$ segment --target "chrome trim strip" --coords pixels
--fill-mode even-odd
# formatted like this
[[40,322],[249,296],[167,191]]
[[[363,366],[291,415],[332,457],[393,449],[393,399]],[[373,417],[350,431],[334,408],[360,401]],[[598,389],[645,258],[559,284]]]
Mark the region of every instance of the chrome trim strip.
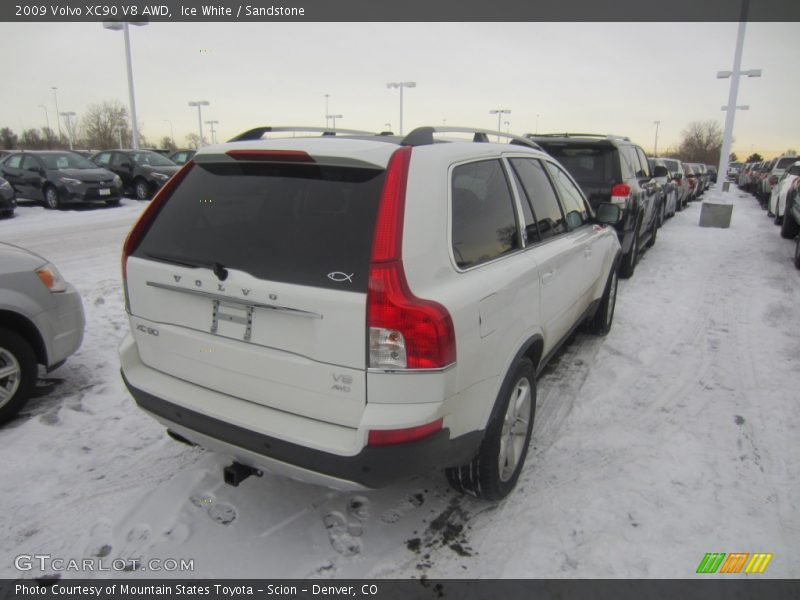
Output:
[[456,366],[455,362],[444,367],[432,369],[394,369],[372,368],[371,367],[367,368],[367,373],[382,374],[415,374],[436,373],[440,373],[448,371],[452,369]]
[[262,308],[282,312],[296,316],[310,318],[322,319],[323,315],[321,313],[277,305],[272,305],[213,293],[205,291],[148,281],[146,285],[157,288],[200,296],[226,303],[237,304],[246,307]]

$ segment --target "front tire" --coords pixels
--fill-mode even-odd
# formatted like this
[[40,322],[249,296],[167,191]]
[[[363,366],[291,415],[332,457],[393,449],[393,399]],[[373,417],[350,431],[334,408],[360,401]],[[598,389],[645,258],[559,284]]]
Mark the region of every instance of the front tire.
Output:
[[792,239],[800,233],[800,227],[790,212],[792,205],[795,200],[795,194],[787,196],[783,220],[780,233],[781,237],[785,239]]
[[137,179],[134,185],[134,189],[135,195],[138,200],[145,200],[149,198],[151,193],[149,184],[145,180],[141,179]]
[[530,440],[535,411],[536,395],[534,366],[530,359],[525,356],[517,361],[506,377],[498,395],[493,412],[486,429],[485,435],[477,454],[469,465],[447,468],[446,473],[448,481],[452,487],[461,492],[466,492],[487,500],[500,500],[509,494],[516,484],[525,461]]
[[58,192],[55,187],[51,186],[47,186],[44,193],[44,201],[46,209],[55,210],[60,209],[61,205],[60,198]]
[[4,423],[12,419],[22,407],[31,395],[36,381],[37,373],[37,362],[35,354],[29,343],[14,331],[0,329],[0,423]]
[[794,259],[794,264],[797,269],[800,269],[800,237],[798,237],[796,243]]

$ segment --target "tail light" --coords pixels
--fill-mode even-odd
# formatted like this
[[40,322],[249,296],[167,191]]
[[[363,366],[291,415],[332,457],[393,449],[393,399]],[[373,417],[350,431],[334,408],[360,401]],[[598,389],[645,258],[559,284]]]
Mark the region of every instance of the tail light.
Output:
[[127,288],[127,259],[136,249],[142,238],[165,203],[176,187],[185,177],[195,163],[191,160],[186,163],[159,189],[130,231],[125,240],[122,253],[122,273],[126,310],[130,313],[130,306]]
[[367,318],[369,367],[387,369],[436,369],[445,367],[455,362],[456,354],[454,327],[448,311],[439,303],[418,298],[409,290],[402,261],[402,242],[406,187],[412,147],[401,147],[392,156],[388,165],[377,217],[370,264],[367,300]]
[[630,186],[626,184],[617,184],[612,187],[610,203],[623,207],[625,206],[628,198],[630,194],[631,190]]

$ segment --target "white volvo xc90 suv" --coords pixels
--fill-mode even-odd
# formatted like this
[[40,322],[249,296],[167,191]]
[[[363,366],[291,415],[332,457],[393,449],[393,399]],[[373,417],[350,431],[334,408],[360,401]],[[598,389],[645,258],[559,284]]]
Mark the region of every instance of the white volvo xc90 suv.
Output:
[[596,216],[573,179],[557,162],[523,137],[507,136],[511,143],[489,143],[487,131],[470,129],[468,139],[454,138],[466,129],[422,127],[403,137],[350,131],[307,135],[313,128],[262,128],[247,131],[228,143],[203,148],[158,193],[126,239],[122,260],[130,333],[120,346],[123,379],[139,406],[165,425],[173,437],[232,456],[224,480],[235,485],[250,474],[269,471],[340,488],[375,488],[430,468],[444,468],[453,487],[491,500],[506,496],[516,483],[527,452],[536,404],[535,379],[561,342],[581,323],[604,335],[613,321],[620,248],[612,226],[620,218],[617,206],[601,205]]

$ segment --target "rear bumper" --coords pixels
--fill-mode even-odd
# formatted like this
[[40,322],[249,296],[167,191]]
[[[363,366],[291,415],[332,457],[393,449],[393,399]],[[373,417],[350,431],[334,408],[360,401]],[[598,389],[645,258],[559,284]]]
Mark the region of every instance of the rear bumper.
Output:
[[377,447],[368,446],[355,456],[341,456],[306,447],[247,429],[213,418],[166,401],[132,386],[122,373],[123,380],[139,406],[158,420],[187,439],[205,447],[232,455],[240,462],[272,472],[339,488],[378,488],[433,468],[467,463],[476,452],[483,432],[476,432],[451,440],[446,428],[427,438],[411,443]]
[[119,347],[123,380],[138,405],[166,427],[192,442],[252,467],[308,482],[340,489],[378,488],[431,469],[467,464],[475,454],[483,438],[483,430],[472,431],[451,440],[448,427],[420,441],[388,446],[365,446],[366,429],[401,428],[409,425],[409,415],[415,415],[414,422],[431,422],[438,413],[437,404],[367,405],[360,428],[353,429],[289,413],[223,394],[150,368],[142,362],[133,339],[129,335]]

